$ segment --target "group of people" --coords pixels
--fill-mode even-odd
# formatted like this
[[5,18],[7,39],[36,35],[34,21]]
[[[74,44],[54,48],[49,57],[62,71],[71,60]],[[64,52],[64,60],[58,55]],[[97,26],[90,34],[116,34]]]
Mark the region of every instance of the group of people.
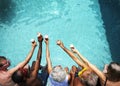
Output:
[[[105,67],[103,71],[100,71],[96,66],[92,64],[83,56],[81,54],[73,45],[70,46],[70,50],[64,46],[64,44],[61,40],[57,40],[57,42],[56,44],[64,51],[68,54],[73,61],[75,61],[78,66],[73,65],[69,71],[69,67],[65,67],[64,69],[61,65],[52,66],[52,62],[50,58],[49,44],[49,40],[48,36],[46,36],[43,38],[42,34],[38,33],[38,38],[37,36],[38,42],[38,52],[36,58],[36,60],[32,62],[32,64],[30,67],[28,64],[32,56],[37,45],[37,42],[34,40],[32,40],[31,45],[32,45],[30,51],[25,59],[26,60],[24,60],[11,69],[8,69],[9,65],[10,67],[10,62],[6,57],[2,56],[0,56],[0,86],[120,86],[120,63],[115,62],[111,62],[109,65],[105,65]],[[43,39],[46,45],[46,65],[44,66],[41,65],[42,53],[42,45]],[[41,70],[41,72],[38,71]]]

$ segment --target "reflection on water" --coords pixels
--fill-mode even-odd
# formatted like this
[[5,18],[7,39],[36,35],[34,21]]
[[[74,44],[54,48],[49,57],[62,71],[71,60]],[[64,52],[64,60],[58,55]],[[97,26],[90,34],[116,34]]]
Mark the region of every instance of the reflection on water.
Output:
[[15,10],[16,6],[14,2],[11,0],[0,0],[0,23],[10,23],[15,16]]
[[[11,0],[11,2],[15,4],[11,7],[14,8],[12,12],[9,16],[14,16],[9,19],[5,21],[11,20],[7,23],[1,22],[0,25],[0,46],[0,55],[4,55],[11,59],[14,65],[11,66],[13,66],[24,59],[29,50],[30,46],[29,40],[32,38],[36,38],[36,33],[40,31],[43,35],[48,34],[50,38],[50,44],[51,58],[53,62],[53,65],[60,64],[62,63],[63,66],[69,65],[70,68],[72,66],[71,65],[75,64],[73,60],[56,45],[56,41],[59,39],[63,41],[68,49],[70,44],[74,44],[83,55],[90,61],[101,69],[102,69],[103,65],[110,62],[111,60],[111,55],[109,51],[109,47],[107,42],[106,39],[105,31],[101,17],[101,15],[99,5],[97,0]],[[42,64],[45,64],[45,46],[43,42],[43,55]],[[31,61],[35,59],[37,51],[35,51],[35,53]]]
[[[1,0],[1,11],[2,9],[1,16],[2,16],[0,21],[4,21],[3,24],[6,20],[6,22],[9,21],[10,21],[10,18],[12,21],[10,22],[16,22],[17,24],[22,23],[26,24],[26,25],[35,23],[36,25],[39,24],[39,25],[51,20],[66,16],[68,13],[68,8],[65,1],[63,0],[40,0],[32,1],[32,2],[29,0],[16,0],[18,1],[14,0]],[[13,21],[11,18],[13,17],[14,15],[14,17]]]

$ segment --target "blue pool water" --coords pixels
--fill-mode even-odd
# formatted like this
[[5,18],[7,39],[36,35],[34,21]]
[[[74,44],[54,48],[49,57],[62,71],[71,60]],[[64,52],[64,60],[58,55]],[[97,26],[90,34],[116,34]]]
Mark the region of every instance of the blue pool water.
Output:
[[[102,69],[104,64],[109,63],[111,60],[111,54],[110,52],[108,43],[106,39],[105,31],[101,17],[100,9],[99,7],[98,0],[11,0],[11,2],[9,6],[5,10],[6,13],[7,11],[7,15],[3,15],[3,18],[0,19],[0,55],[4,55],[10,59],[12,63],[12,67],[13,67],[18,63],[23,60],[27,55],[31,47],[31,46],[30,42],[31,38],[35,38],[37,41],[37,32],[41,32],[43,35],[47,34],[49,35],[50,43],[50,56],[52,60],[53,65],[62,64],[62,66],[69,66],[69,68],[74,64],[76,65],[72,59],[59,47],[55,44],[58,39],[62,40],[66,47],[67,47],[68,49],[70,44],[74,44],[74,45],[88,60],[94,64],[99,68]],[[43,49],[42,64],[44,65],[46,64],[45,55],[45,43],[43,43]],[[37,51],[37,49],[36,49],[32,59],[31,58],[30,65],[32,61],[36,59]]]

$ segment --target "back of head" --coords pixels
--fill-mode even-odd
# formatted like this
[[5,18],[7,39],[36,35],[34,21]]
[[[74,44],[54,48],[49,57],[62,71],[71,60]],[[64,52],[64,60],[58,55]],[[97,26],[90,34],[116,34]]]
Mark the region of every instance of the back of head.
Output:
[[18,70],[14,72],[12,76],[12,80],[16,83],[20,83],[23,82],[24,77],[20,70]]
[[96,86],[97,85],[98,77],[95,73],[91,72],[86,79],[82,79],[82,82],[87,86]]
[[120,81],[120,64],[116,62],[111,62],[108,67],[107,72],[107,76],[108,80],[113,81]]
[[52,79],[58,82],[60,82],[64,81],[66,77],[66,73],[65,70],[60,67],[57,67],[53,68],[53,69],[51,73],[51,75]]

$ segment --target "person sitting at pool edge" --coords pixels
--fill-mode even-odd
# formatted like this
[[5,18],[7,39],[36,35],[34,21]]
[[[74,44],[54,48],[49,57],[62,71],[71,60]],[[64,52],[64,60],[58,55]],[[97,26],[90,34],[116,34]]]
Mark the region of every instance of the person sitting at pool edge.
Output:
[[[73,84],[73,86],[76,86],[74,84],[76,84],[79,81],[80,86],[81,84],[85,86],[96,86],[98,78],[96,75],[93,71],[91,71],[91,69],[89,68],[89,66],[87,66],[86,62],[84,61],[85,59],[81,59],[82,60],[82,62],[74,55],[75,54],[65,47],[64,44],[62,43],[62,41],[59,40],[57,41],[57,45],[59,45],[79,66],[83,68],[82,72],[79,74],[80,75],[80,79],[79,78],[74,79],[76,80],[76,83],[75,82],[74,80],[72,84]],[[82,79],[80,80],[80,79]],[[84,70],[84,71],[83,70]],[[74,84],[73,83],[74,83]],[[79,86],[79,85],[78,86]]]
[[[105,69],[104,67],[105,70],[102,70],[105,72],[101,72],[97,67],[93,65],[86,59],[74,48],[73,51],[79,54],[80,58],[84,60],[84,61],[94,72],[95,73],[99,76],[100,80],[100,84],[98,81],[99,85],[98,86],[101,84],[101,86],[114,86],[112,85],[116,86],[119,85],[120,81],[120,70],[116,70],[119,69],[120,69],[120,64],[115,62],[111,62],[109,65],[105,65]],[[117,65],[114,67],[112,67],[112,65]],[[114,74],[113,72],[114,70]],[[106,76],[106,80],[105,78]],[[107,79],[108,77],[108,81]],[[108,71],[110,72],[107,72]]]
[[33,61],[32,68],[29,73],[29,76],[25,76],[24,71],[23,73],[24,68],[20,69],[19,69],[13,73],[12,78],[13,81],[19,84],[19,86],[43,86],[42,81],[41,79],[38,79],[38,74],[40,66],[41,61],[42,49],[42,45],[43,37],[39,32],[38,34],[38,39],[39,45],[38,52],[37,56],[36,61]]
[[82,60],[84,60],[84,61],[95,74],[96,72],[96,76],[97,74],[100,79],[100,82],[101,86],[119,86],[120,84],[120,64],[116,62],[111,62],[108,66],[108,67],[104,68],[107,70],[103,70],[106,72],[105,73],[101,71],[95,66],[92,64],[86,59],[77,51],[77,54],[78,52]]
[[15,84],[11,78],[13,73],[20,68],[22,68],[28,63],[32,56],[36,46],[36,42],[34,42],[33,44],[32,42],[32,47],[28,55],[25,59],[25,60],[21,62],[16,66],[15,67],[8,70],[9,65],[10,67],[10,62],[5,58],[7,57],[1,56],[0,57],[0,86],[17,86],[16,83]]
[[68,83],[69,79],[70,81],[70,76],[60,65],[53,67],[52,68],[52,63],[50,59],[49,45],[49,41],[48,36],[45,37],[46,49],[46,59],[48,66],[48,70],[49,76],[47,86],[69,86]]
[[[87,84],[85,85],[88,86],[88,85],[91,86],[101,86],[100,81],[98,77],[93,71],[91,72],[86,69],[88,68],[83,68],[82,70],[78,72],[78,76],[83,79],[80,80],[83,80],[81,81],[85,83],[83,84]],[[86,61],[89,61],[84,57],[80,54],[80,52],[74,47],[75,46],[71,44],[70,46],[71,50],[74,54],[77,54],[76,57],[77,55],[80,60],[81,61],[87,65]],[[89,75],[88,79],[86,76],[87,80],[86,81],[85,77],[88,73]],[[95,80],[95,84],[94,82]],[[90,67],[89,66],[89,68],[90,68]],[[77,83],[77,80],[76,81]]]

